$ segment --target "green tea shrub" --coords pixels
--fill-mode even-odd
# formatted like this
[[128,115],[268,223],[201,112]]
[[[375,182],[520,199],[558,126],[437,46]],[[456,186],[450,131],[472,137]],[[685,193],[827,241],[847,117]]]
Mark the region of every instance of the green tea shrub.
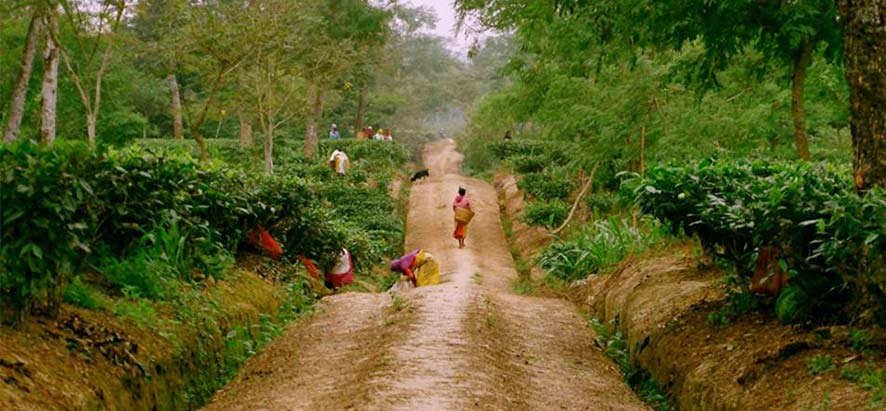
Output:
[[557,227],[564,221],[568,214],[570,205],[560,200],[555,200],[548,201],[540,200],[529,202],[523,211],[522,220],[529,224],[550,227]]
[[622,202],[622,197],[610,192],[598,192],[586,195],[585,199],[585,203],[589,209],[601,214],[606,215],[620,209],[625,205]]
[[[162,230],[174,229],[182,264],[211,276],[227,264],[223,250],[233,250],[257,223],[283,218],[281,210],[290,216],[299,215],[310,194],[307,185],[283,186],[289,191],[277,198],[267,194],[279,187],[250,182],[242,173],[202,167],[187,157],[136,148],[119,151],[95,152],[80,144],[60,144],[56,149],[47,149],[30,142],[0,147],[0,175],[2,179],[2,222],[4,228],[0,245],[0,291],[3,295],[3,302],[27,311],[34,302],[40,301],[52,307],[60,300],[66,281],[91,259],[125,258],[133,248],[145,248],[144,238],[151,239],[152,247],[164,247]],[[159,296],[163,291],[148,284],[142,284],[146,294]],[[177,272],[191,272],[179,265]]]
[[489,144],[488,149],[496,156],[500,159],[508,159],[508,158],[520,155],[525,156],[540,154],[546,150],[546,143],[540,140],[523,139],[519,140],[502,141]]
[[523,190],[534,198],[545,200],[560,199],[562,200],[568,198],[572,191],[576,190],[576,183],[565,168],[547,168],[544,173],[529,173],[522,176],[517,182],[518,188]]
[[[740,275],[751,276],[755,267],[758,250],[765,245],[777,247],[781,269],[791,274],[790,282],[802,288],[804,293],[792,295],[790,307],[818,304],[822,310],[845,307],[848,289],[855,304],[849,304],[869,320],[873,316],[883,319],[886,293],[886,195],[878,188],[860,196],[851,190],[852,184],[845,172],[823,165],[738,161],[706,160],[692,165],[666,165],[653,168],[635,188],[635,198],[643,211],[659,218],[673,231],[697,235],[706,249],[734,263]],[[795,318],[785,310],[783,318]],[[808,302],[799,303],[804,295],[809,297]]]
[[515,171],[519,173],[535,173],[542,172],[548,163],[544,157],[540,155],[518,155],[510,158],[509,160],[513,166]]

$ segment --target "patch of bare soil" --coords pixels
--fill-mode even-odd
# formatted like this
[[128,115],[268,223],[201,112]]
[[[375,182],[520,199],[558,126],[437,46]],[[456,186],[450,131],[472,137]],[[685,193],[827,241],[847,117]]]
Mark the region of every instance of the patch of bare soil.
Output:
[[[500,222],[496,193],[489,184],[457,175],[461,159],[450,139],[427,146],[424,156],[425,164],[431,171],[431,177],[411,187],[406,249],[422,248],[433,254],[440,263],[443,283],[390,295],[347,293],[326,299],[312,319],[290,329],[252,360],[234,383],[219,393],[207,410],[336,409],[380,409],[429,410],[498,409],[647,410],[622,381],[619,372],[593,344],[594,336],[571,304],[561,300],[516,296],[509,287],[516,274]],[[458,186],[465,186],[477,215],[469,228],[467,247],[459,250],[451,234],[454,229],[450,205]]]
[[[603,320],[616,323],[626,336],[632,357],[660,383],[668,387],[681,409],[714,410],[860,410],[869,409],[870,393],[839,376],[842,365],[870,363],[885,366],[882,348],[860,353],[850,350],[849,331],[846,327],[813,328],[781,325],[774,317],[747,313],[723,327],[708,320],[709,315],[722,309],[726,298],[721,289],[722,271],[699,268],[697,258],[691,256],[688,247],[678,247],[658,256],[648,256],[629,259],[616,270],[592,278],[588,285],[589,296],[587,302],[592,312]],[[810,373],[807,361],[814,356],[831,356],[836,369],[815,376]]]

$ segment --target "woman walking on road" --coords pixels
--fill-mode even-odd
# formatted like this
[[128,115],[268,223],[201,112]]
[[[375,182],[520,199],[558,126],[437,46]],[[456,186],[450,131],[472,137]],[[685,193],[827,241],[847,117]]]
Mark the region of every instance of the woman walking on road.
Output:
[[453,202],[452,207],[455,214],[455,219],[456,225],[453,237],[459,241],[459,248],[464,248],[467,229],[467,225],[473,215],[470,202],[467,198],[465,188],[459,186],[458,193]]

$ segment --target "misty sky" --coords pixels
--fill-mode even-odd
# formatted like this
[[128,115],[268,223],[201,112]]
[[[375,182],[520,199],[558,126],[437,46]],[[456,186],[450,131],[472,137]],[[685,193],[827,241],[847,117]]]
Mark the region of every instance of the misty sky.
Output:
[[438,35],[446,38],[450,40],[450,46],[454,51],[463,52],[467,50],[469,43],[463,32],[457,37],[452,33],[456,22],[456,17],[454,7],[451,0],[407,0],[414,5],[428,7],[434,11],[439,19],[436,28],[433,32]]

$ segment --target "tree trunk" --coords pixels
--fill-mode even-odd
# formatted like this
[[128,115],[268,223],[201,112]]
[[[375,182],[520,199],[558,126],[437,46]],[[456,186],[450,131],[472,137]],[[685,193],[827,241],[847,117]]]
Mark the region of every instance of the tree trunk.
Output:
[[8,143],[14,141],[18,138],[21,124],[24,112],[24,105],[28,89],[28,86],[31,75],[38,42],[42,28],[42,16],[36,11],[30,22],[20,63],[19,73],[10,101],[9,115],[7,125],[4,134],[4,141]]
[[805,39],[800,45],[800,49],[793,60],[792,93],[792,102],[791,111],[794,129],[795,142],[798,152],[799,157],[807,162],[810,158],[805,118],[804,97],[805,76],[813,54],[813,43]]
[[252,145],[252,126],[248,120],[247,116],[241,111],[238,114],[240,126],[240,136],[239,140],[240,144],[240,147],[244,148],[248,147]]
[[[43,56],[43,75],[41,91],[41,103],[40,134],[42,142],[48,146],[53,146],[56,137],[57,97],[58,71],[59,59],[59,49],[51,35],[47,35]],[[48,32],[56,29],[57,23],[57,16],[55,10],[51,10],[46,14],[45,21],[45,26]]]
[[264,170],[267,175],[273,173],[273,149],[274,131],[274,127],[273,123],[269,119],[269,124],[266,128],[266,131],[264,141]]
[[311,85],[309,91],[309,103],[311,106],[311,112],[309,113],[305,135],[304,144],[304,153],[306,157],[310,157],[317,150],[318,144],[318,137],[317,124],[322,115],[322,92],[318,85]]
[[191,133],[198,145],[200,153],[200,161],[204,162],[208,160],[208,152],[205,139],[203,137],[199,129],[199,126],[196,127],[192,126],[191,129]]
[[184,129],[183,125],[182,108],[179,87],[175,73],[168,75],[167,80],[171,93],[171,114],[173,118],[174,130],[174,139],[180,140],[184,138]]
[[[359,132],[363,130],[364,126],[364,120],[367,102],[367,92],[368,87],[367,82],[363,81],[361,84],[359,91],[358,109],[355,124],[354,136],[358,136]],[[373,136],[367,136],[370,138]]]
[[90,148],[94,148],[96,139],[96,113],[88,113],[86,117],[87,117],[87,134]]
[[876,186],[886,187],[886,54],[886,4],[881,0],[839,0],[837,3],[843,28],[843,35],[845,62],[845,74],[850,92],[850,106],[852,115],[850,121],[854,154],[854,176],[856,189],[861,192]]

